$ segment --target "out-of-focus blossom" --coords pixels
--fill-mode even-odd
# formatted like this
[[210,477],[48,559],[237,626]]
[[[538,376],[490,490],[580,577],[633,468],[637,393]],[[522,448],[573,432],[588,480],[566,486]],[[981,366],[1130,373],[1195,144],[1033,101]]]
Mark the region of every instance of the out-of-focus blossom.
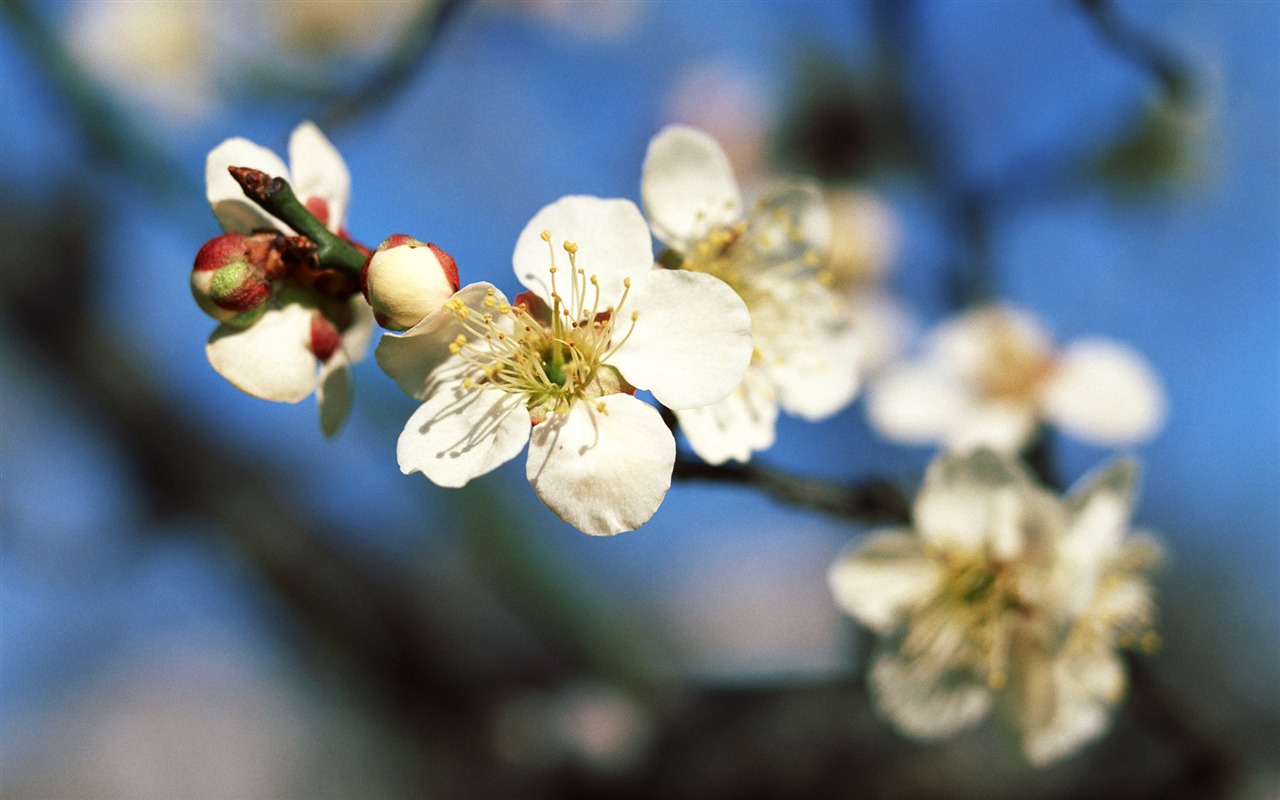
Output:
[[832,290],[845,299],[851,323],[858,337],[864,375],[874,374],[901,354],[913,330],[912,316],[902,304],[885,289],[884,284],[901,250],[902,228],[897,216],[888,204],[875,193],[867,189],[841,188],[828,191],[826,195],[832,218],[832,232],[827,270]]
[[1008,453],[1020,450],[1041,420],[1084,442],[1101,445],[1127,445],[1150,438],[1164,422],[1165,398],[1158,379],[1144,357],[1125,345],[1102,337],[1082,338],[1056,350],[1047,332],[1030,313],[1008,306],[991,306],[973,310],[934,329],[921,360],[889,369],[868,391],[868,415],[873,425],[887,438],[912,444],[941,443],[955,450],[984,446]]
[[[266,310],[247,327],[225,322],[213,331],[205,348],[210,364],[234,386],[255,397],[280,402],[297,402],[315,392],[319,404],[321,428],[327,436],[336,433],[352,407],[353,393],[350,365],[364,357],[372,334],[373,316],[369,305],[360,297],[357,279],[329,270],[314,270],[304,265],[267,274],[273,288]],[[227,168],[244,166],[290,181],[300,202],[334,233],[345,238],[344,221],[350,193],[350,177],[342,157],[314,124],[305,121],[294,130],[289,143],[290,170],[276,154],[243,138],[228,139],[211,151],[206,162],[206,196],[224,232],[249,235],[255,231],[276,231],[285,236],[294,235],[293,230],[248,199]]]
[[181,123],[210,115],[219,105],[218,77],[220,66],[232,60],[215,32],[230,25],[224,4],[194,0],[113,0],[109,2],[78,2],[68,19],[67,41],[73,55],[113,91]]
[[724,152],[708,134],[685,126],[671,125],[659,132],[650,143],[644,166],[642,194],[649,223],[656,237],[676,254],[681,272],[713,275],[733,287],[750,308],[755,351],[749,371],[737,389],[725,400],[704,408],[676,411],[682,428],[695,452],[710,464],[749,460],[752,453],[772,445],[778,407],[809,420],[824,419],[850,403],[858,388],[858,345],[841,300],[823,283],[821,270],[830,236],[830,219],[821,191],[811,182],[791,182],[759,201],[749,213],[743,207],[740,189]]
[[1145,573],[1160,561],[1160,550],[1150,539],[1127,536],[1133,500],[1134,466],[1122,460],[1105,467],[1062,500],[1040,488],[1016,461],[984,449],[963,455],[945,454],[931,464],[913,508],[913,527],[878,530],[856,544],[831,567],[829,581],[838,605],[881,638],[868,672],[876,709],[904,733],[924,740],[947,737],[978,722],[993,709],[1031,762],[1042,765],[1070,754],[1105,730],[1112,709],[1123,696],[1126,679],[1117,647],[1152,645],[1155,607]]
[[282,46],[286,54],[307,61],[329,61],[338,58],[361,58],[391,50],[419,16],[439,4],[439,0],[395,0],[369,3],[365,0],[309,0],[305,2],[275,2],[263,4],[261,10],[272,38]]
[[595,0],[497,0],[483,5],[490,9],[497,9],[531,16],[583,39],[602,41],[614,41],[626,38],[636,29],[648,9],[648,4],[637,2],[599,2]]
[[[471,284],[403,335],[385,334],[376,352],[379,365],[409,394],[425,402],[408,422],[399,440],[398,459],[404,473],[421,472],[440,486],[461,486],[516,456],[530,442],[527,476],[540,498],[561,518],[588,534],[607,535],[636,528],[651,518],[670,486],[675,453],[674,439],[656,409],[633,396],[634,387],[645,388],[669,408],[685,408],[717,402],[738,385],[751,357],[750,315],[729,286],[705,274],[654,269],[648,229],[638,209],[628,201],[576,196],[563,198],[539,211],[519,235],[512,259],[517,277],[528,290],[512,304],[489,283]],[[568,235],[558,264],[556,242]]]
[[765,90],[758,78],[741,68],[727,63],[704,62],[690,66],[678,75],[667,99],[667,116],[672,122],[684,124],[707,133],[723,148],[738,177],[749,185],[764,174],[768,157],[770,109]]

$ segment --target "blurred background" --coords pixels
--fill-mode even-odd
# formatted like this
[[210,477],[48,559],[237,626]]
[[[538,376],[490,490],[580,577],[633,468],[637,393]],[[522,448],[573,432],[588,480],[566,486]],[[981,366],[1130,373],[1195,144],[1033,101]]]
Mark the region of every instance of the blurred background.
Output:
[[[1280,216],[1280,6],[1267,2],[496,2],[4,2],[0,3],[0,327],[0,792],[5,798],[786,797],[1280,797]],[[976,284],[1039,314],[1061,342],[1092,332],[1123,339],[1147,355],[1162,377],[1171,409],[1163,432],[1136,452],[1145,465],[1137,522],[1165,541],[1171,562],[1159,578],[1163,650],[1133,663],[1142,680],[1105,737],[1059,765],[1033,771],[985,726],[938,745],[909,742],[872,714],[861,683],[860,632],[837,612],[825,585],[826,566],[866,526],[780,503],[754,487],[677,481],[655,518],[639,531],[596,540],[561,524],[528,488],[521,458],[458,491],[398,472],[394,441],[415,405],[368,359],[357,367],[357,410],[335,440],[320,436],[313,401],[278,406],[240,394],[207,365],[202,346],[214,325],[191,301],[187,275],[197,248],[219,232],[203,196],[204,154],[226,136],[242,135],[281,153],[298,121],[315,119],[347,159],[354,181],[347,229],[369,246],[398,231],[436,242],[456,257],[464,281],[489,280],[511,293],[514,236],[539,208],[567,193],[638,199],[646,142],[671,120],[706,128],[725,145],[749,196],[780,175],[813,174],[832,191],[845,287],[883,314],[886,352],[958,308]],[[932,453],[879,440],[858,402],[822,425],[783,418],[764,465],[842,483],[878,476],[910,493]],[[1054,438],[1052,462],[1068,484],[1111,453]]]

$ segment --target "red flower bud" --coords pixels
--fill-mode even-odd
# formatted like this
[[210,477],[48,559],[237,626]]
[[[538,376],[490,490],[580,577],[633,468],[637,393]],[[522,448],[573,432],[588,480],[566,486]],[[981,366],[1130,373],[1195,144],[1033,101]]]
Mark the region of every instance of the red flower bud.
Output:
[[193,296],[200,308],[218,321],[241,327],[251,324],[261,315],[272,293],[271,286],[265,275],[265,265],[271,253],[271,245],[264,239],[274,239],[274,234],[258,235],[247,237],[238,233],[227,233],[213,239],[202,246],[195,259],[190,281]]

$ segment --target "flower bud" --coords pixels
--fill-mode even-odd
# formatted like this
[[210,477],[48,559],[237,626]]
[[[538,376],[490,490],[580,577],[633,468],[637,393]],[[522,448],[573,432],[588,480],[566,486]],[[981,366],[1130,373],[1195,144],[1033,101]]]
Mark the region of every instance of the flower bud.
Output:
[[412,327],[431,312],[437,310],[459,287],[456,265],[452,257],[431,243],[425,243],[403,234],[396,234],[384,241],[365,265],[362,280],[365,295],[380,325],[393,330],[405,330]]
[[218,321],[238,327],[247,327],[260,317],[271,294],[271,286],[265,275],[261,257],[266,251],[255,238],[236,233],[227,233],[208,241],[197,254],[190,280],[193,297],[201,309]]

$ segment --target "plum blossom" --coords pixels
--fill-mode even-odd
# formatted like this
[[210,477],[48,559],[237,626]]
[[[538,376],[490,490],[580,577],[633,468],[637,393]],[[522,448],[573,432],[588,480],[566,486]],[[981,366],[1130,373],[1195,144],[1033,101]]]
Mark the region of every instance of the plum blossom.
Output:
[[719,464],[731,459],[744,462],[773,443],[778,408],[812,421],[835,414],[852,400],[859,386],[857,336],[849,325],[841,300],[824,283],[822,269],[830,233],[830,219],[820,190],[812,182],[794,181],[761,199],[749,213],[744,209],[740,189],[724,152],[709,135],[687,126],[670,125],[658,133],[650,143],[643,168],[642,197],[653,234],[671,250],[662,262],[686,272],[707,274],[725,281],[740,295],[750,310],[755,351],[749,371],[733,393],[717,404],[675,412],[693,450],[708,463]]
[[540,210],[519,234],[512,259],[517,278],[529,291],[512,303],[489,283],[470,284],[404,334],[384,334],[375,354],[379,365],[405,392],[425,403],[408,419],[396,450],[403,473],[421,472],[439,486],[459,487],[515,457],[529,443],[526,475],[542,501],[563,520],[591,535],[608,535],[637,528],[651,517],[669,489],[675,454],[674,437],[655,408],[632,395],[640,387],[670,408],[681,409],[718,402],[740,383],[752,353],[749,313],[731,288],[709,275],[655,269],[646,222],[634,204],[625,200],[570,195]]
[[1070,436],[1096,445],[1129,445],[1152,437],[1164,420],[1165,398],[1158,379],[1145,358],[1124,344],[1101,337],[1083,337],[1058,350],[1036,318],[1027,312],[1010,306],[998,305],[975,309],[937,327],[930,336],[921,359],[888,369],[868,390],[868,415],[873,426],[889,439],[910,444],[940,443],[954,450],[985,446],[1003,452],[1014,453],[1026,444],[1041,421],[1054,425]]
[[1146,573],[1160,562],[1161,549],[1148,538],[1126,535],[1133,502],[1134,467],[1131,461],[1116,461],[1084,481],[1063,500],[1039,487],[1018,463],[985,448],[966,454],[944,454],[931,465],[913,507],[913,526],[878,530],[851,546],[832,566],[828,579],[837,604],[880,638],[867,673],[876,709],[903,733],[921,739],[944,738],[975,724],[992,711],[1031,763],[1043,764],[1065,757],[1105,731],[1113,708],[1123,696],[1127,679],[1116,648],[1154,646],[1154,604]]
[[[334,271],[300,267],[268,271],[273,293],[263,314],[247,326],[224,322],[210,335],[205,352],[213,368],[236,387],[253,396],[277,402],[297,402],[314,392],[318,399],[321,428],[327,436],[337,432],[350,410],[354,394],[349,366],[363,358],[372,335],[373,314],[360,294],[357,280]],[[249,234],[256,231],[273,231],[283,236],[295,235],[292,229],[248,199],[227,168],[246,166],[289,181],[301,203],[333,232],[346,239],[344,224],[350,193],[350,175],[340,154],[312,122],[303,122],[293,131],[289,144],[290,167],[273,152],[243,138],[228,138],[209,153],[206,163],[206,195],[221,227],[229,234]]]
[[863,376],[872,376],[900,356],[914,330],[913,314],[886,287],[886,281],[898,258],[903,238],[902,225],[892,207],[873,190],[849,186],[831,189],[825,192],[832,222],[829,256],[825,272],[830,277],[829,286],[845,303],[850,323],[858,339]]

